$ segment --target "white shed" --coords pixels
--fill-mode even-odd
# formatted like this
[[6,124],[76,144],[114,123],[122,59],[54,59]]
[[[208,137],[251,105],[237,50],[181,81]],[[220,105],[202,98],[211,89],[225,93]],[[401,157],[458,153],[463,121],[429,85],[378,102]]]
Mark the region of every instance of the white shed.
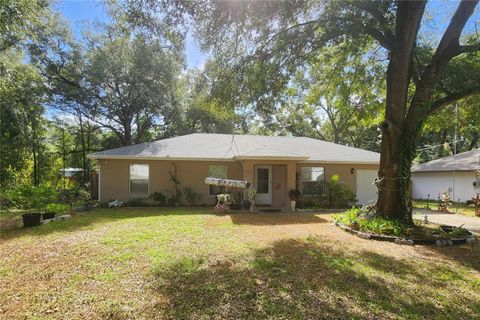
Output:
[[439,195],[444,192],[449,192],[452,201],[459,201],[464,202],[471,199],[475,194],[473,183],[477,178],[475,173],[480,167],[480,149],[477,149],[455,155],[442,158],[413,166],[411,170],[412,189],[413,199],[427,199],[429,194],[431,199],[437,199]]

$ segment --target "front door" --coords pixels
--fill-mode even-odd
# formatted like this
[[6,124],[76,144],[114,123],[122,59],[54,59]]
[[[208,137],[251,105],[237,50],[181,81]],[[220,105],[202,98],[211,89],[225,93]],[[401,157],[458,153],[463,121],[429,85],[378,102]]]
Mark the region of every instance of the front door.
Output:
[[256,192],[256,204],[263,205],[272,205],[272,165],[257,165],[255,170]]

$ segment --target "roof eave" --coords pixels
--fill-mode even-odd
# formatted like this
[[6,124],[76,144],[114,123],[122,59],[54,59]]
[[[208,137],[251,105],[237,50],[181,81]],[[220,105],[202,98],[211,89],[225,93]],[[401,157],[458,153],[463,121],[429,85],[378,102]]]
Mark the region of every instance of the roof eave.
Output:
[[175,157],[171,157],[167,156],[163,157],[155,157],[135,156],[127,155],[123,156],[115,155],[95,155],[91,154],[86,157],[93,160],[137,160],[135,161],[142,160],[176,160],[181,161],[179,160],[188,161],[235,161],[234,157],[230,158],[209,158]]
[[284,160],[297,161],[301,161],[309,159],[309,157],[307,156],[290,156],[292,157],[286,156],[237,156],[233,158],[239,160]]
[[374,165],[379,165],[379,160],[377,161],[330,161],[332,160],[327,161],[323,160],[318,160],[310,159],[306,161],[301,161],[298,163],[306,163],[304,164],[312,163],[331,164],[351,164]]

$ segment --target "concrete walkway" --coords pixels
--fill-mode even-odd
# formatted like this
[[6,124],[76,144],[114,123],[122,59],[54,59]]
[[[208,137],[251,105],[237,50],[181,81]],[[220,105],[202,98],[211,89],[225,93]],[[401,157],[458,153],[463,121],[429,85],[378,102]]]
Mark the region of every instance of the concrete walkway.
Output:
[[441,213],[425,209],[415,209],[413,213],[413,218],[419,220],[424,220],[424,216],[427,215],[429,222],[454,226],[462,226],[467,229],[476,233],[480,233],[480,217],[464,216],[465,215],[455,214]]

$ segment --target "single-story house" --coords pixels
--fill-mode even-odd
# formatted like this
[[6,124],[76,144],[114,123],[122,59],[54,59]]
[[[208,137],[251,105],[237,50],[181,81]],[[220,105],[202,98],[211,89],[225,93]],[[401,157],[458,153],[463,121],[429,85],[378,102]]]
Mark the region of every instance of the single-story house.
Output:
[[175,184],[171,182],[169,171],[175,174],[182,187],[190,187],[202,197],[198,203],[206,203],[210,204],[215,202],[215,188],[205,184],[205,177],[241,180],[246,180],[254,184],[257,192],[256,201],[258,205],[277,207],[289,207],[288,191],[298,187],[306,197],[322,190],[324,181],[336,175],[355,192],[360,204],[376,197],[376,189],[372,183],[378,172],[379,160],[378,153],[306,137],[243,135],[221,134],[191,134],[161,140],[107,150],[90,154],[88,158],[97,160],[99,167],[99,201],[104,202],[115,199],[126,201],[133,198],[145,197],[154,192],[161,192],[170,198],[174,193]]
[[450,200],[465,202],[472,199],[475,194],[473,183],[476,179],[476,171],[480,169],[480,149],[477,149],[455,155],[445,157],[413,166],[411,170],[412,192],[414,199],[428,199],[430,194],[430,199],[436,199],[444,192],[450,192]]

